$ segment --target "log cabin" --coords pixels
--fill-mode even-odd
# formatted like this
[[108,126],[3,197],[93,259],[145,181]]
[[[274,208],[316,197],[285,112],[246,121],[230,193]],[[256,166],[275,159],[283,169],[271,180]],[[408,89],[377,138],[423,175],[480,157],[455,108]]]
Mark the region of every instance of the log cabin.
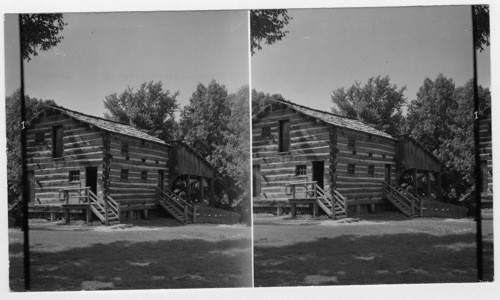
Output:
[[[426,189],[427,195],[439,199],[440,189],[441,164],[437,158],[414,140],[406,136],[394,137],[358,120],[310,108],[283,100],[274,100],[273,104],[269,105],[252,118],[252,191],[254,212],[276,212],[278,215],[290,210],[293,216],[300,210],[314,215],[324,213],[333,218],[355,215],[381,208],[394,207],[409,217],[415,217],[423,208],[417,193],[419,183],[424,175],[427,180]],[[413,194],[400,187],[396,182],[404,173],[413,176]]]
[[[30,216],[46,216],[48,213],[53,221],[59,214],[63,214],[68,222],[70,215],[83,215],[88,221],[94,216],[106,223],[119,222],[125,218],[132,219],[139,217],[148,218],[148,214],[167,214],[181,222],[186,223],[193,217],[193,205],[172,192],[170,181],[173,168],[178,177],[195,177],[200,182],[213,180],[214,168],[205,160],[189,147],[189,153],[181,157],[175,153],[181,152],[189,146],[181,143],[173,145],[128,125],[84,114],[58,106],[49,106],[33,120],[27,129],[27,161]],[[205,195],[201,194],[200,200],[205,201]],[[179,161],[187,158],[186,162]]]
[[492,167],[493,167],[492,160],[492,138],[491,109],[488,109],[481,117],[479,121],[479,139],[480,145],[479,150],[481,169],[481,204],[482,208],[490,209],[493,208],[493,180],[492,176],[493,172]]

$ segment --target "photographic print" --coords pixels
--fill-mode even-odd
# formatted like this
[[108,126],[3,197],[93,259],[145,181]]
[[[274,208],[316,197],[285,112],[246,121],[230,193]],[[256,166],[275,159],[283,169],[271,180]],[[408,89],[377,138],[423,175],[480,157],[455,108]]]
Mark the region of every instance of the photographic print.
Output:
[[[321,9],[251,10],[252,84],[252,195],[254,226],[254,285],[258,287],[281,286],[474,282],[493,280],[493,257],[491,115],[489,35],[489,8],[480,6],[447,6]],[[482,210],[482,239],[476,243],[477,213]],[[475,205],[476,177],[481,181],[482,205]],[[479,119],[480,145],[475,147],[474,125]],[[474,69],[477,69],[477,93],[478,109],[474,106]],[[476,169],[476,152],[480,153],[480,172]],[[483,264],[478,267],[477,256],[483,254]]]
[[[10,291],[48,291],[247,287],[252,286],[250,199],[250,137],[248,37],[248,11],[210,11],[12,14],[5,14],[7,155],[10,280]],[[23,250],[23,218],[28,221],[29,243],[28,286],[22,264],[28,259]],[[23,191],[27,196],[28,214],[23,214]],[[23,161],[26,177],[23,183]],[[26,106],[22,117],[22,101]],[[24,86],[19,79],[23,74]]]

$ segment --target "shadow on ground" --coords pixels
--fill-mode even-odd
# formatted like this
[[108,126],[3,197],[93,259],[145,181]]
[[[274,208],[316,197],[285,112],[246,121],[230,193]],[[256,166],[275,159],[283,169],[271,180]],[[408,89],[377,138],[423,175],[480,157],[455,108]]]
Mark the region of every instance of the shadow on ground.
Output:
[[[107,244],[95,244],[90,247],[80,248],[51,253],[31,251],[31,291],[38,291],[74,290],[91,289],[148,289],[181,288],[242,287],[251,286],[251,239],[230,240],[217,242],[210,242],[199,239],[187,239],[151,242],[132,242],[120,241]],[[10,244],[10,286],[13,291],[24,291],[22,266],[23,262],[22,249],[22,244]]]
[[440,236],[421,233],[414,234],[393,234],[374,236],[367,236],[345,235],[333,238],[321,238],[312,242],[302,242],[287,246],[275,247],[268,247],[256,246],[254,250],[254,260],[255,286],[345,285],[421,283],[468,282],[477,282],[475,234],[459,234]]

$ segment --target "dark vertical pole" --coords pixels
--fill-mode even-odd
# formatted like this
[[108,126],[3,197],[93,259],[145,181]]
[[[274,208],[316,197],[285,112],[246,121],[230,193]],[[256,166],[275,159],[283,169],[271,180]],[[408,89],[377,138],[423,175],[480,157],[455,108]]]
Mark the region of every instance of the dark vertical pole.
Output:
[[21,147],[22,169],[22,187],[23,206],[22,210],[23,220],[22,227],[24,235],[24,242],[23,246],[24,254],[24,274],[25,290],[30,290],[30,264],[29,241],[28,210],[29,194],[28,194],[26,158],[26,129],[25,131],[26,117],[25,95],[24,86],[24,63],[22,54],[23,52],[23,40],[22,17],[20,13],[18,19],[19,24],[20,58],[20,91],[21,113]]
[[471,6],[472,26],[472,33],[473,67],[473,80],[474,102],[474,134],[475,156],[475,194],[475,203],[476,209],[475,213],[476,223],[477,263],[478,281],[483,281],[483,259],[482,230],[481,207],[481,197],[480,193],[481,189],[481,175],[479,149],[479,107],[478,98],[477,75],[477,67],[475,43],[477,38],[476,35],[476,27],[474,13],[474,6]]

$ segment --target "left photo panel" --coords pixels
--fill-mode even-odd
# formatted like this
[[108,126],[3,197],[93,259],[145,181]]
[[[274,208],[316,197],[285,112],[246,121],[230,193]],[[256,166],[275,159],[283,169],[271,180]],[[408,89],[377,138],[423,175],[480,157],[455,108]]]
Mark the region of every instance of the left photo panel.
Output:
[[162,12],[72,13],[4,15],[5,39],[5,93],[8,190],[3,197],[8,198],[9,284],[11,292],[48,291],[252,287],[252,239],[250,197],[250,144],[248,11],[180,11]]

